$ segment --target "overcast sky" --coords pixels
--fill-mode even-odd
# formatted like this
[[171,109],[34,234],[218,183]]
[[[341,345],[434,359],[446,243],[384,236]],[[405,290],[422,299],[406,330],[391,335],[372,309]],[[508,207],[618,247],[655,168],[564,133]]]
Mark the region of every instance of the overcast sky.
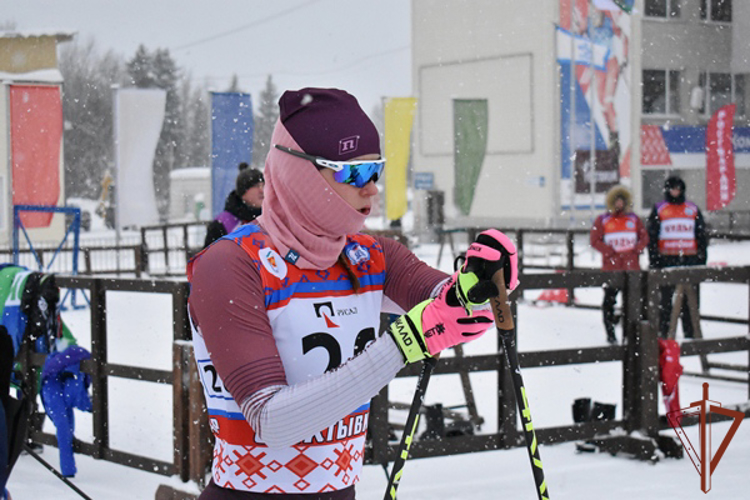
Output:
[[84,43],[93,37],[101,51],[111,49],[129,59],[141,43],[149,49],[167,48],[180,67],[191,72],[195,80],[208,79],[211,89],[226,90],[234,73],[238,75],[241,89],[256,97],[271,73],[279,90],[309,86],[332,86],[346,89],[358,98],[368,113],[385,96],[407,96],[411,94],[410,53],[411,1],[405,0],[123,0],[2,0],[0,23],[15,22],[19,31],[57,30],[77,32],[77,40]]

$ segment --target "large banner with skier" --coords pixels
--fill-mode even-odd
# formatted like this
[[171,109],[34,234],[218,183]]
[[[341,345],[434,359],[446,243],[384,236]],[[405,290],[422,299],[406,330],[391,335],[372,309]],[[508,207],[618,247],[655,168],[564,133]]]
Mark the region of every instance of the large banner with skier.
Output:
[[634,0],[560,0],[560,22],[556,29],[557,56],[560,76],[561,128],[561,209],[599,207],[603,205],[604,194],[612,186],[618,183],[630,184],[631,129],[631,84],[628,72],[631,15]]

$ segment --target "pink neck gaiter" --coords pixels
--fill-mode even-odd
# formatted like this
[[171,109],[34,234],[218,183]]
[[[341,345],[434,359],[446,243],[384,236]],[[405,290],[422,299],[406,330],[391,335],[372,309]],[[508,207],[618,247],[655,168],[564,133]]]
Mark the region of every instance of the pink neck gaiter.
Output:
[[326,269],[335,263],[346,242],[346,235],[359,232],[363,226],[366,216],[353,208],[333,190],[311,162],[288,154],[277,149],[272,145],[279,144],[296,150],[303,151],[279,120],[273,132],[270,151],[266,159],[264,174],[265,186],[262,214],[257,220],[269,235],[274,245],[285,258],[291,249],[299,255],[295,265],[302,269]]

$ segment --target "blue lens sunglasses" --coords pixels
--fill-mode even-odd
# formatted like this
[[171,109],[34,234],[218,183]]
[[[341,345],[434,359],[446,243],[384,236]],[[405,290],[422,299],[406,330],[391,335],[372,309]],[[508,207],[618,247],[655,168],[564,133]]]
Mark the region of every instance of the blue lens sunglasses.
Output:
[[334,171],[334,180],[339,183],[352,185],[358,188],[362,188],[371,181],[376,182],[381,176],[385,166],[385,159],[362,161],[333,161],[294,150],[278,144],[274,147],[288,154],[311,161],[317,167],[329,168]]

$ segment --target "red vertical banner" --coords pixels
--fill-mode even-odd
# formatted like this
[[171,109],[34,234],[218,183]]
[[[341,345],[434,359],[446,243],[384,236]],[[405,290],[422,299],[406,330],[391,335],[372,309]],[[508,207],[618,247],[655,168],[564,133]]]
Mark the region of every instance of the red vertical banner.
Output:
[[736,182],[733,145],[732,138],[733,119],[736,107],[734,103],[722,107],[713,115],[708,124],[706,136],[706,188],[707,210],[718,210],[728,205],[735,196],[736,188]]
[[[56,86],[10,85],[10,136],[12,163],[12,201],[14,205],[44,205],[53,206],[57,204],[60,192],[60,158],[63,128],[63,118],[60,88]],[[53,213],[41,213],[27,212],[20,215],[25,228],[49,227]]]

